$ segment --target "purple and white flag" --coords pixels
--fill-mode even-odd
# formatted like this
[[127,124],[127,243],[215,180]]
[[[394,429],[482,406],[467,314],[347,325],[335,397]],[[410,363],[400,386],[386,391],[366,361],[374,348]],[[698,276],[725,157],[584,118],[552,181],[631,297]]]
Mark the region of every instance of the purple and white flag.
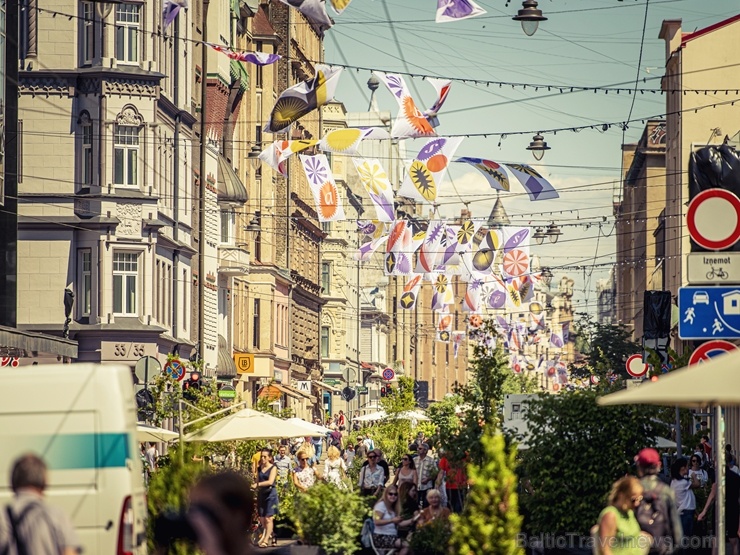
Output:
[[212,43],[205,43],[212,49],[225,55],[232,60],[252,63],[259,66],[271,65],[281,59],[281,55],[277,54],[261,52],[241,52],[235,51],[225,46]]
[[375,207],[378,220],[385,222],[392,222],[395,220],[394,197],[394,193],[386,172],[378,159],[366,159],[353,157],[352,159],[361,181],[372,202]]
[[176,18],[182,8],[187,8],[188,6],[187,0],[164,0],[162,12],[163,29],[166,30]]
[[436,23],[443,23],[461,20],[486,14],[486,11],[471,0],[438,0],[438,6],[436,16]]
[[559,198],[559,195],[552,185],[533,168],[525,164],[506,164],[505,166],[518,180],[527,192],[531,201],[544,200]]

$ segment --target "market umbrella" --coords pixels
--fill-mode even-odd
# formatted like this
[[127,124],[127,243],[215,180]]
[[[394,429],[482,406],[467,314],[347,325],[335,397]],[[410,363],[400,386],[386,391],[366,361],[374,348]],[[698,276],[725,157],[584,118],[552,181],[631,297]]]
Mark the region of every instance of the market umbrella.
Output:
[[[395,418],[400,419],[407,420],[426,421],[431,420],[425,414],[419,411],[405,411],[397,414]],[[375,421],[387,418],[388,414],[382,410],[377,412],[368,414],[354,418],[354,421],[364,422]]]
[[178,433],[159,427],[147,424],[143,422],[137,422],[137,430],[136,437],[138,442],[167,442],[178,438]]
[[215,422],[198,431],[192,433],[185,436],[185,441],[219,442],[224,441],[274,439],[301,437],[306,435],[305,428],[265,413],[249,409],[242,409]]
[[370,413],[357,417],[353,418],[353,422],[367,422],[376,421],[382,419],[386,417],[386,412],[381,410],[376,412]]
[[[717,537],[723,538],[725,530],[724,508],[725,491],[723,476],[725,471],[724,462],[724,425],[721,407],[731,405],[740,405],[740,349],[711,358],[709,361],[661,375],[656,382],[646,382],[639,386],[602,397],[597,401],[602,405],[633,404],[673,405],[685,407],[696,407],[713,406],[717,417],[717,445],[716,451],[717,467]],[[718,555],[725,555],[725,544],[721,540],[718,544]]]
[[325,434],[331,433],[332,430],[323,426],[308,422],[299,418],[295,417],[286,420],[286,422],[289,422],[304,429],[306,431],[301,435],[304,436],[317,437],[327,435]]

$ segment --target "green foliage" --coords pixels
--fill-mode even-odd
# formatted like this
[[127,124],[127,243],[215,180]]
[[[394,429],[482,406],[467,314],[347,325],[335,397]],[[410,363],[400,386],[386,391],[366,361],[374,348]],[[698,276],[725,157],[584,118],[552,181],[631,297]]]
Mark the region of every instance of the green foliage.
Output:
[[392,418],[401,412],[413,410],[416,404],[413,391],[414,383],[414,379],[408,376],[398,376],[398,386],[393,388],[391,394],[380,399],[380,407]]
[[[508,358],[500,346],[490,350],[482,345],[476,345],[471,363],[473,378],[470,384],[456,388],[455,395],[433,405],[429,410],[430,417],[437,428],[439,445],[443,448],[452,461],[460,461],[467,456],[473,462],[480,464],[484,459],[481,438],[484,428],[488,426],[499,427],[504,396],[509,393],[534,390],[534,384],[524,380],[518,380],[511,370]],[[463,405],[467,408],[461,415],[455,415],[455,407],[459,405]],[[486,326],[492,325],[487,321]]]
[[529,524],[532,533],[566,534],[573,533],[586,535],[596,520],[612,484],[617,479],[632,471],[632,459],[641,448],[655,445],[655,438],[666,432],[665,427],[654,420],[658,411],[653,407],[637,405],[603,407],[596,404],[597,391],[581,390],[553,395],[542,395],[527,404],[526,418],[529,427],[528,448],[523,454],[523,475],[531,494],[523,498],[523,505],[530,517]]
[[[187,506],[189,489],[206,470],[201,462],[193,462],[195,451],[192,446],[187,445],[185,451],[184,462],[180,464],[180,459],[173,450],[172,452],[174,456],[163,459],[157,471],[152,474],[147,493],[147,504],[149,516],[148,523],[148,530],[150,541],[149,552],[154,552],[154,547],[151,541],[153,530],[153,525],[157,516],[168,510],[180,511]],[[188,553],[188,546],[178,544],[173,551],[177,553]]]
[[369,514],[368,508],[364,499],[354,492],[340,490],[333,485],[324,483],[318,483],[305,493],[297,495],[289,516],[293,522],[299,538],[305,543],[322,548],[329,555],[344,555],[352,553],[357,549],[357,542],[364,520]]
[[598,376],[603,384],[606,380],[606,375],[613,373],[622,378],[629,378],[624,365],[628,357],[643,351],[642,346],[633,341],[631,331],[623,325],[603,324],[594,321],[590,315],[581,315],[574,330],[576,349],[588,357],[588,364],[584,366],[578,366],[572,365],[570,369],[572,375],[579,378],[588,378],[592,375]]
[[452,532],[449,524],[440,520],[434,521],[416,530],[411,537],[410,546],[414,555],[443,555],[447,553],[448,547]]
[[470,464],[467,471],[471,485],[464,510],[461,515],[451,515],[452,535],[450,542],[451,552],[456,555],[469,555],[483,553],[490,555],[523,555],[523,550],[517,541],[521,528],[522,519],[518,510],[516,463],[516,450],[512,449],[508,452],[502,435],[489,426],[481,438],[484,463],[478,465]]

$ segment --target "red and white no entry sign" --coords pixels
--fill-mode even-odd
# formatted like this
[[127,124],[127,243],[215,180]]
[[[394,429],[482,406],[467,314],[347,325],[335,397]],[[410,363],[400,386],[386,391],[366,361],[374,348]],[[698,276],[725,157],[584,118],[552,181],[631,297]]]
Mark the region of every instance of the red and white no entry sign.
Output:
[[626,362],[625,366],[626,366],[627,373],[631,376],[636,378],[644,376],[648,372],[649,365],[642,361],[642,355],[636,354],[629,357]]
[[724,189],[713,188],[702,191],[693,198],[689,204],[687,212],[687,225],[691,239],[700,247],[710,250],[722,250],[730,247],[740,240],[740,199],[733,193]]
[[738,347],[732,343],[722,340],[711,340],[702,344],[693,351],[690,357],[688,365],[693,365],[708,361],[713,357],[732,351],[736,350]]

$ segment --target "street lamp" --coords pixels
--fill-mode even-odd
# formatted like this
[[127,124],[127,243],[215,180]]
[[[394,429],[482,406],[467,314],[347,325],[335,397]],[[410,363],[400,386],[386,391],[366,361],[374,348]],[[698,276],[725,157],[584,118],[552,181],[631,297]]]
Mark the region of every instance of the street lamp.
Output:
[[544,140],[544,138],[540,133],[534,135],[532,140],[529,145],[526,149],[531,151],[534,157],[538,161],[542,159],[546,150],[550,150],[550,148]]
[[546,237],[546,235],[543,229],[544,228],[538,227],[535,232],[533,236],[534,239],[538,245],[541,245],[544,241]]
[[542,269],[541,274],[541,280],[549,290],[553,277],[553,274],[550,269],[546,267],[546,268]]
[[254,215],[249,224],[244,229],[254,237],[261,229],[257,215],[259,214],[256,211]]
[[527,36],[533,36],[537,30],[540,21],[545,21],[548,19],[542,15],[542,11],[537,8],[538,4],[536,0],[523,0],[523,6],[512,19],[521,23],[522,29]]
[[553,222],[548,226],[546,234],[552,244],[557,243],[559,237],[562,233],[559,227]]

